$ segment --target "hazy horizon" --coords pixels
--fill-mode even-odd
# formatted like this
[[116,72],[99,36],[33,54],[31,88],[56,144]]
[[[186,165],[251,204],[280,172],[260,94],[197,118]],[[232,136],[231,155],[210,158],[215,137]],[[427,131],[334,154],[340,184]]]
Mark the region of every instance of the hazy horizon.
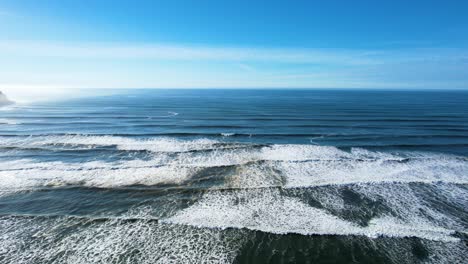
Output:
[[343,88],[335,87],[325,88],[315,87],[311,88],[301,87],[289,87],[285,88],[277,87],[266,87],[262,88],[258,87],[225,87],[217,88],[209,87],[205,88],[195,87],[189,88],[185,87],[161,88],[138,88],[133,88],[50,88],[44,88],[40,89],[34,88],[24,88],[20,89],[16,88],[10,88],[0,89],[11,101],[18,103],[26,103],[50,101],[73,99],[79,97],[90,97],[116,95],[120,94],[124,95],[130,93],[134,90],[155,90],[156,93],[159,90],[236,90],[240,91],[257,90],[288,90],[292,91],[299,90],[311,90],[324,91],[328,90],[335,91],[370,91],[383,92],[387,91],[418,92],[435,92],[439,91],[452,92],[468,92],[468,89],[462,88],[459,89],[455,88],[358,88]]

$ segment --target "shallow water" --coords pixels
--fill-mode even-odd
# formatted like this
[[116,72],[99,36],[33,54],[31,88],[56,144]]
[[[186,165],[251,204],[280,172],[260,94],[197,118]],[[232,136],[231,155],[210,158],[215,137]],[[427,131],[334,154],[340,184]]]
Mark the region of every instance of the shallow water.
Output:
[[0,109],[0,263],[350,263],[462,263],[468,253],[468,92],[458,91],[280,90],[116,90],[114,95],[90,97],[44,103],[20,104]]

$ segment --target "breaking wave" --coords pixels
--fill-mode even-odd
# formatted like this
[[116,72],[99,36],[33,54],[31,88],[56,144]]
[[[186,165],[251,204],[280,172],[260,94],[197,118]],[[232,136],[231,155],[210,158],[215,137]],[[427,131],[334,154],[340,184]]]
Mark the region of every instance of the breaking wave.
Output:
[[[468,176],[468,162],[465,158],[451,155],[420,152],[380,152],[357,148],[347,151],[334,147],[310,145],[267,145],[231,143],[207,139],[184,140],[169,138],[140,139],[111,136],[94,136],[70,135],[17,138],[1,138],[0,147],[29,148],[42,148],[51,152],[64,147],[74,150],[90,148],[110,147],[122,151],[146,151],[150,153],[146,158],[110,161],[104,158],[88,162],[68,163],[63,161],[24,159],[5,160],[0,163],[0,188],[2,195],[37,188],[58,188],[66,186],[80,186],[112,189],[127,186],[145,186],[149,188],[173,186],[181,190],[185,188],[200,188],[201,194],[199,200],[167,217],[160,219],[158,224],[181,225],[218,229],[246,229],[278,234],[324,235],[404,238],[415,237],[433,241],[459,243],[460,239],[457,234],[466,232],[466,222],[448,213],[434,209],[419,195],[417,190],[428,187],[451,206],[466,208]],[[353,195],[387,209],[379,213],[365,211],[364,207],[346,205],[344,194],[346,188]],[[355,210],[371,217],[360,219],[350,217],[342,212]],[[309,200],[315,199],[316,205]],[[321,190],[320,195],[313,194]],[[214,232],[208,230],[196,232]],[[229,254],[221,258],[229,258]]]
[[398,218],[387,216],[371,219],[367,226],[363,227],[350,221],[346,221],[329,213],[325,210],[312,207],[297,199],[283,196],[276,191],[265,191],[260,192],[241,192],[225,194],[219,193],[212,193],[206,196],[195,205],[182,211],[170,218],[162,220],[163,223],[170,223],[183,224],[201,227],[218,228],[224,229],[229,228],[244,228],[279,234],[295,233],[305,235],[358,235],[372,237],[386,236],[391,237],[418,237],[436,241],[457,242],[457,238],[451,236],[456,231],[443,228],[422,222],[416,222],[412,223]]
[[450,155],[419,152],[400,152],[396,153],[372,151],[356,148],[346,151],[333,147],[309,145],[261,145],[228,143],[207,139],[184,140],[168,138],[138,139],[109,136],[75,136],[30,137],[18,139],[2,139],[0,147],[31,148],[47,147],[50,152],[67,146],[73,150],[98,148],[104,146],[111,147],[123,151],[147,151],[153,153],[143,159],[136,159],[113,161],[100,160],[78,163],[68,163],[61,161],[37,161],[30,158],[0,162],[0,189],[41,186],[82,185],[93,187],[109,187],[135,185],[180,184],[191,179],[201,171],[224,180],[222,186],[211,186],[215,188],[244,188],[275,187],[290,188],[367,183],[399,182],[406,183],[414,182],[427,183],[441,182],[459,184],[468,184],[468,162],[465,158]]
[[0,127],[0,263],[255,263],[264,262],[293,263],[320,262],[411,263],[465,263],[468,251],[468,179],[466,93],[421,93],[416,96],[400,93],[351,92],[273,91],[192,91],[158,90],[63,101],[16,105],[10,109],[1,108]]
[[[200,229],[183,226],[176,226],[162,225],[152,221],[129,221],[117,219],[111,220],[95,221],[66,217],[52,218],[42,217],[0,217],[0,227],[4,236],[0,241],[0,258],[3,263],[114,263],[118,260],[128,263],[231,263],[244,241],[241,232],[230,232],[222,236],[217,232],[207,229]],[[67,236],[62,234],[71,227],[76,228],[75,232]],[[24,244],[25,239],[30,242]],[[21,248],[21,252],[17,251]]]

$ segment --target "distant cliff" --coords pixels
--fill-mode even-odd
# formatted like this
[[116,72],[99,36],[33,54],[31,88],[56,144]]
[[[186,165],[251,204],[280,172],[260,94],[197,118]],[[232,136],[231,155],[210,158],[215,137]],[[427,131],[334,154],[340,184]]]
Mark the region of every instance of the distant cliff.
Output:
[[8,99],[5,94],[3,94],[0,90],[0,106],[8,105],[14,103]]

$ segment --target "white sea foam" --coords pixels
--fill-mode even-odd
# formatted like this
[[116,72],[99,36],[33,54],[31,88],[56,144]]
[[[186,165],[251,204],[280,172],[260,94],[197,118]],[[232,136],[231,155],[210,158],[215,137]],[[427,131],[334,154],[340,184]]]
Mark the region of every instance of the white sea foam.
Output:
[[[436,186],[426,186],[423,190],[421,186],[412,187],[406,184],[388,184],[380,185],[356,185],[352,187],[353,190],[375,201],[383,201],[388,208],[391,208],[392,212],[396,214],[407,222],[411,223],[416,226],[435,225],[448,229],[464,232],[466,229],[466,223],[464,223],[463,214],[457,215],[449,214],[446,210],[446,206],[452,207],[458,204],[459,208],[466,208],[468,203],[463,203],[468,195],[468,189],[461,186],[442,184]],[[446,204],[442,207],[430,202],[430,199],[436,199],[436,203]]]
[[1,119],[0,120],[0,125],[17,125],[22,124],[16,120],[11,119],[7,119],[3,118]]
[[427,159],[421,159],[411,160],[407,162],[390,162],[384,159],[359,161],[351,159],[349,160],[334,160],[328,161],[324,160],[306,163],[277,163],[278,169],[282,171],[287,178],[287,182],[286,187],[305,187],[325,185],[338,185],[360,183],[404,182],[420,182],[424,183],[439,182],[444,182],[465,184],[468,183],[468,162],[455,159],[434,159],[427,155]]
[[[226,178],[225,187],[248,188],[279,186],[286,188],[308,187],[330,185],[341,185],[361,183],[410,182],[432,183],[437,182],[468,184],[468,160],[449,155],[413,152],[409,153],[388,153],[368,151],[363,149],[354,149],[349,153],[334,147],[328,147],[308,145],[276,145],[260,147],[252,147],[248,145],[234,144],[219,148],[219,142],[207,139],[189,140],[181,140],[166,138],[149,139],[145,140],[110,136],[57,136],[52,137],[13,139],[2,138],[0,145],[7,146],[13,145],[29,147],[44,145],[56,146],[61,144],[76,145],[88,148],[105,145],[114,146],[122,150],[149,150],[156,151],[146,160],[125,160],[118,162],[106,162],[102,161],[81,163],[49,162],[42,162],[30,160],[19,160],[0,163],[1,187],[28,187],[55,184],[82,184],[87,186],[108,187],[138,184],[149,185],[163,183],[182,183],[201,169],[219,166],[234,166],[228,175],[219,175]],[[207,150],[211,151],[202,151],[188,152],[192,150]]]
[[[296,233],[304,235],[326,235],[375,237],[415,237],[457,245],[453,232],[464,230],[463,220],[437,210],[409,186],[407,182],[439,182],[466,183],[467,160],[453,156],[425,153],[401,153],[391,154],[355,149],[348,153],[332,147],[277,145],[260,148],[234,148],[220,149],[210,152],[196,152],[161,154],[156,153],[152,159],[111,162],[98,161],[81,163],[45,162],[24,159],[0,163],[0,189],[29,188],[40,186],[78,185],[109,188],[136,184],[151,185],[164,183],[181,184],[206,168],[222,165],[234,165],[226,177],[225,188],[237,187],[242,190],[211,191],[195,204],[160,221],[171,225],[149,226],[148,222],[120,224],[116,221],[99,227],[86,228],[59,241],[54,252],[35,245],[19,256],[16,250],[19,241],[13,242],[14,233],[9,233],[8,243],[0,239],[3,255],[9,256],[8,261],[21,263],[20,258],[30,263],[39,258],[37,254],[53,259],[59,254],[61,260],[71,263],[112,261],[118,254],[123,254],[139,240],[142,253],[134,257],[139,263],[170,262],[232,262],[237,247],[225,241],[219,230],[234,228],[237,233],[243,229],[258,230],[277,234]],[[360,183],[349,188],[371,200],[382,203],[393,211],[373,216],[366,227],[342,218],[332,211],[350,210],[339,190],[339,186]],[[277,186],[292,192],[300,192],[302,187],[320,186],[325,190],[315,197],[325,208],[312,207],[300,199],[288,196],[277,189],[249,189],[249,188]],[[465,188],[452,185],[437,184],[437,192],[449,202],[465,208],[467,193]],[[449,259],[460,259],[462,250]],[[189,226],[213,228],[214,229],[193,228]],[[150,219],[137,213],[138,218]],[[80,244],[77,251],[70,250]],[[205,251],[213,246],[215,251]],[[197,247],[191,243],[201,243]],[[169,257],[175,255],[179,257],[173,259]],[[13,223],[16,229],[19,224]],[[180,240],[174,242],[173,237]]]
[[166,117],[171,117],[179,115],[179,113],[171,111],[169,111],[168,110],[167,115],[155,116],[151,116],[146,119],[160,118],[163,117],[163,118]]
[[466,257],[468,253],[468,249],[467,248],[466,243],[460,242],[462,243],[446,243],[440,242],[436,243],[432,243],[428,241],[422,241],[423,245],[429,253],[428,260],[427,258],[426,263],[445,264],[462,263],[466,262]]
[[322,235],[353,235],[373,237],[385,236],[394,237],[418,237],[431,240],[450,242],[457,242],[457,238],[451,236],[455,231],[427,224],[420,224],[416,225],[388,216],[372,219],[367,227],[362,227],[352,222],[346,221],[331,214],[322,209],[312,207],[295,198],[282,196],[276,191],[262,190],[258,192],[247,191],[224,193],[217,192],[208,194],[199,202],[169,218],[160,220],[165,223],[181,224],[202,227],[225,229],[230,228],[244,228],[279,234],[292,233],[307,235],[317,234]]
[[210,148],[218,141],[207,139],[202,139],[186,141],[171,138],[138,139],[116,136],[99,136],[77,135],[60,135],[56,136],[34,136],[23,138],[0,138],[0,146],[36,147],[45,146],[58,146],[65,145],[80,148],[88,149],[103,146],[114,146],[118,149],[123,150],[142,150],[158,152],[180,152],[194,150],[200,150]]
[[[241,232],[229,232],[224,235],[214,230],[193,228],[186,226],[172,226],[144,220],[130,222],[117,219],[100,222],[86,222],[82,220],[64,217],[54,219],[8,218],[3,217],[0,221],[0,259],[5,263],[122,263],[231,263],[245,240]],[[73,227],[72,232],[69,227]]]
[[192,175],[200,168],[177,166],[141,167],[128,167],[129,164],[120,165],[101,162],[92,162],[76,165],[67,164],[59,162],[52,162],[50,163],[37,163],[28,164],[32,169],[8,170],[0,171],[0,189],[32,188],[39,186],[49,186],[78,185],[92,187],[109,188],[123,186],[138,185],[179,184],[188,179],[190,175]]

